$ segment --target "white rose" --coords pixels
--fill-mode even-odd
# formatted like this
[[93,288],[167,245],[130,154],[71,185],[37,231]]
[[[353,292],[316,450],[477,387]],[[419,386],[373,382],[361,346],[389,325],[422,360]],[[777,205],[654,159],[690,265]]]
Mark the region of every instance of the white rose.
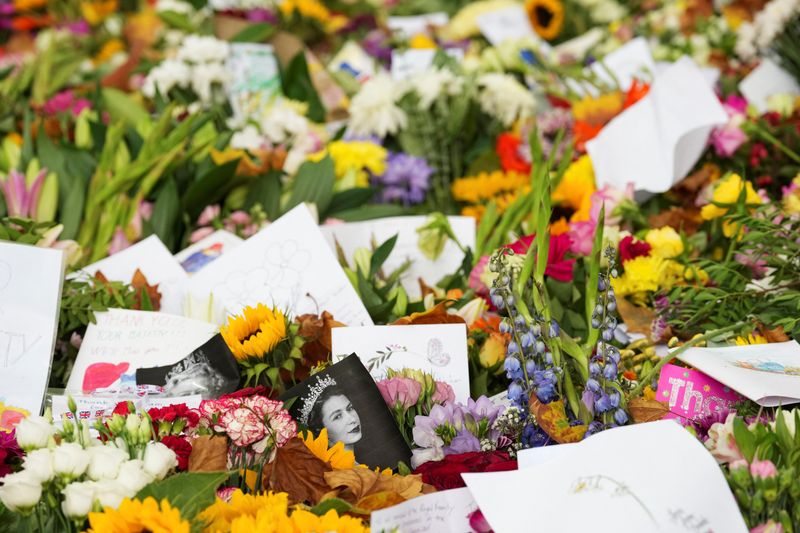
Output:
[[134,494],[130,494],[115,480],[110,480],[107,479],[96,482],[95,486],[95,498],[103,508],[108,507],[116,509],[120,506],[121,502],[126,498],[134,496]]
[[14,512],[25,511],[30,509],[37,505],[42,496],[42,487],[40,481],[29,472],[24,471],[6,475],[3,479],[3,485],[0,489],[0,500],[6,508]]
[[21,420],[16,427],[16,437],[18,445],[25,450],[37,449],[46,447],[56,430],[49,420],[39,416],[33,416]]
[[85,472],[89,464],[90,455],[82,446],[76,443],[64,443],[53,450],[53,463],[55,474],[69,478],[78,478]]
[[178,463],[176,455],[172,450],[162,443],[158,442],[150,442],[146,447],[144,457],[144,470],[158,479],[163,479],[171,469],[177,467]]
[[24,470],[30,474],[42,483],[47,482],[54,478],[53,456],[53,452],[47,448],[43,448],[28,452],[24,459],[23,466]]
[[154,476],[144,470],[144,462],[138,459],[127,461],[121,465],[116,482],[132,495],[136,494],[143,488],[154,480]]
[[109,479],[114,479],[117,477],[121,464],[128,459],[128,455],[124,450],[109,445],[91,447],[87,451],[91,457],[87,471],[88,477],[94,480]]
[[86,482],[72,483],[66,486],[62,492],[64,499],[62,503],[62,509],[66,516],[73,518],[81,518],[87,516],[92,509],[95,498],[96,482]]

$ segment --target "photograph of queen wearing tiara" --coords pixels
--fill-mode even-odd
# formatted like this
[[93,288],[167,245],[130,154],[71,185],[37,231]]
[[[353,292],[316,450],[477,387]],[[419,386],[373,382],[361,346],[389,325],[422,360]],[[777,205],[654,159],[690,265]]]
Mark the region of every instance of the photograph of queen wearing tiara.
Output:
[[313,376],[286,392],[281,398],[290,405],[289,410],[301,426],[306,428],[316,435],[326,428],[330,447],[341,441],[346,449],[353,451],[357,462],[372,467],[395,468],[399,461],[409,462],[410,452],[372,377],[357,356],[351,355]]

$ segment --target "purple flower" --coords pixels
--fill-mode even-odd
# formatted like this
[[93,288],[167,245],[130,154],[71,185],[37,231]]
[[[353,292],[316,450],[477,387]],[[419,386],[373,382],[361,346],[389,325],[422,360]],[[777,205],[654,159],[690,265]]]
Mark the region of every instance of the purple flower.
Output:
[[424,159],[403,153],[393,153],[388,157],[386,170],[383,175],[374,179],[374,183],[382,187],[380,198],[382,202],[387,203],[399,201],[405,205],[416,204],[423,202],[430,185],[430,180],[433,170]]
[[453,439],[450,443],[450,445],[444,448],[445,453],[446,455],[471,452],[477,452],[481,450],[479,441],[476,436],[464,428]]
[[468,399],[467,411],[477,420],[486,419],[488,423],[488,427],[492,425],[499,414],[506,408],[502,405],[496,405],[487,396],[482,396],[476,401],[471,398]]
[[259,23],[260,22],[268,23],[274,25],[278,25],[280,21],[276,14],[266,9],[262,8],[255,8],[246,12],[246,17],[248,21],[255,22]]
[[41,191],[48,172],[47,168],[42,168],[30,185],[26,184],[26,178],[24,174],[16,170],[11,170],[5,180],[0,183],[0,188],[4,196],[9,217],[36,218]]

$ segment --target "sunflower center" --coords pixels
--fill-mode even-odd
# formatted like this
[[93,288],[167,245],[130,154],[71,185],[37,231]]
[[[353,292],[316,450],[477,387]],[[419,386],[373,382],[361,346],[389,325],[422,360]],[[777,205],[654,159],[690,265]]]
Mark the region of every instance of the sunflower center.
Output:
[[545,6],[537,5],[534,9],[536,19],[540,26],[545,28],[549,26],[554,17],[554,12]]

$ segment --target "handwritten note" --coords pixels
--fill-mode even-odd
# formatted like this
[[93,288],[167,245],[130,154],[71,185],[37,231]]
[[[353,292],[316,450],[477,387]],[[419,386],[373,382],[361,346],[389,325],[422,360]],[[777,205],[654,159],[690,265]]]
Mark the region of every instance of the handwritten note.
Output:
[[478,508],[468,488],[458,488],[425,495],[417,497],[395,506],[373,512],[371,516],[370,529],[375,533],[399,531],[403,533],[425,533],[429,532],[444,533],[464,533],[472,530],[469,524],[469,515]]
[[701,348],[693,347],[678,356],[683,362],[687,363],[759,404],[768,407],[800,403],[800,344],[793,340],[788,342],[739,346]]
[[728,387],[699,371],[685,368],[675,365],[667,364],[662,369],[658,383],[657,400],[668,403],[670,411],[664,418],[671,419],[677,419],[683,423],[688,422],[697,418],[705,417],[729,407],[736,402],[742,400],[741,396]]
[[276,306],[294,315],[327,310],[339,321],[352,325],[372,325],[372,319],[328,246],[306,205],[299,205],[230,252],[217,259],[191,278],[188,285],[188,292],[193,299],[202,300],[213,294],[214,321],[221,323],[227,315],[239,313],[245,306],[254,306],[260,303]]
[[435,379],[449,383],[453,388],[456,400],[465,404],[470,396],[466,328],[465,324],[438,324],[434,325],[349,327],[332,329],[332,349],[334,361],[338,361],[353,353],[357,354],[375,380],[385,379],[387,369],[400,370],[404,368],[418,369],[433,375]]
[[56,337],[64,268],[64,255],[62,251],[0,241],[0,406],[0,420],[3,428],[8,426],[25,414],[39,414],[43,404]]
[[[107,397],[71,395],[77,407],[76,413],[79,420],[88,420],[91,426],[94,421],[110,415],[115,407],[119,402],[132,401],[137,408],[145,410],[153,408],[162,408],[172,405],[185,404],[190,408],[197,408],[203,398],[199,395],[195,395],[176,397],[162,397],[146,395],[141,397],[128,395],[112,397]],[[50,397],[52,414],[55,421],[60,421],[63,413],[70,421],[75,418],[68,408],[68,395],[54,395]]]
[[155,234],[128,248],[88,266],[82,270],[92,276],[99,270],[109,280],[130,283],[137,269],[141,270],[151,285],[158,284],[158,288],[162,295],[161,302],[161,311],[168,313],[181,314],[184,284],[188,278],[186,273],[164,244]]
[[[398,239],[392,252],[384,264],[387,272],[394,270],[410,259],[411,264],[401,277],[401,282],[411,298],[418,298],[421,294],[418,279],[422,278],[426,284],[433,286],[446,276],[456,271],[462,263],[464,254],[454,242],[448,241],[439,257],[434,260],[429,259],[419,250],[417,229],[425,225],[428,217],[421,216],[393,217],[368,221],[333,225],[320,227],[331,249],[335,251],[337,241],[348,260],[351,260],[357,248],[369,248],[373,240],[379,244],[398,234]],[[450,216],[448,219],[455,234],[462,246],[475,249],[475,220],[471,217]]]
[[97,323],[88,326],[66,388],[68,392],[88,394],[97,393],[132,393],[136,391],[136,369],[144,367],[153,367],[176,363],[213,336],[219,330],[215,325],[174,315],[150,312],[113,309],[96,315]]
[[521,470],[493,473],[461,474],[492,529],[506,533],[527,533],[532,530],[529,518],[531,502],[536,502],[536,531],[605,531],[626,532],[659,531],[692,532],[722,531],[734,533],[746,533],[747,528],[728,485],[714,458],[695,437],[673,421],[658,421],[606,430],[576,444],[563,456]]

